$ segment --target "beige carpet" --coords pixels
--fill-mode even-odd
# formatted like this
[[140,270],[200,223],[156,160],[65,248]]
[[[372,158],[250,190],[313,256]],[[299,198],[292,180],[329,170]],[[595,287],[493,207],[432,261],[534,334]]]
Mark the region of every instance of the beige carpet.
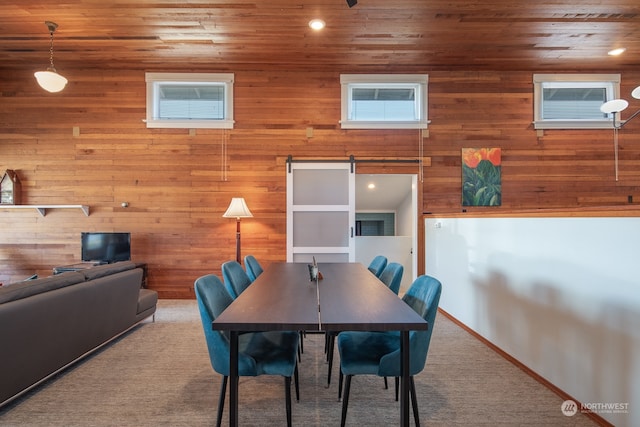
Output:
[[[195,301],[160,300],[155,323],[145,322],[110,345],[0,410],[0,426],[215,426],[216,406],[221,378],[211,368]],[[440,314],[436,322],[426,369],[415,378],[422,426],[590,426],[597,425],[581,413],[568,418],[561,413],[562,399],[517,368]],[[300,366],[301,400],[293,403],[293,424],[299,426],[339,426],[341,405],[337,398],[338,361],[336,356],[331,389],[325,388],[327,369],[323,352],[323,335],[311,334],[305,338],[303,359]],[[240,426],[281,426],[285,424],[284,401],[284,382],[280,377],[242,378],[240,382]],[[382,379],[375,377],[357,377],[353,379],[347,424],[353,426],[386,426],[399,424],[399,407],[394,398],[392,381],[388,390],[384,390]],[[228,413],[225,409],[223,425],[228,424]]]

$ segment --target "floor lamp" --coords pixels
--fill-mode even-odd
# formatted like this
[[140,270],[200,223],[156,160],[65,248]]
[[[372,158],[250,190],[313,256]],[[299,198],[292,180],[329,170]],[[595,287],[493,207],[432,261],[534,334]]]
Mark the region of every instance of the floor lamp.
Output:
[[244,198],[232,198],[229,207],[223,215],[223,217],[230,218],[235,217],[237,225],[236,228],[236,261],[241,264],[241,245],[240,218],[254,217],[253,216],[246,204]]
[[[618,131],[627,123],[640,114],[640,110],[637,111],[624,121],[617,120],[615,116],[628,107],[628,101],[621,99],[613,99],[601,105],[600,109],[602,113],[614,115],[613,116],[612,124],[613,122],[614,142],[614,155],[615,177],[615,181],[618,181]],[[631,92],[632,98],[640,99],[640,85]]]

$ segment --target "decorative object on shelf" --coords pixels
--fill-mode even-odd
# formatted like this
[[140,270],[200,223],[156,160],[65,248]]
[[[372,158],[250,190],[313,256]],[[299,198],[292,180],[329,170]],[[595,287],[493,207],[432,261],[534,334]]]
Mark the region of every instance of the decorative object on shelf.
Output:
[[[614,136],[614,156],[615,178],[617,182],[619,177],[618,158],[618,131],[625,125],[639,114],[640,114],[640,109],[633,114],[627,119],[624,122],[619,120],[616,115],[627,108],[629,104],[625,99],[613,99],[602,104],[600,108],[601,112],[614,115],[612,120]],[[632,98],[640,99],[640,86],[637,86],[631,93]]]
[[39,71],[34,74],[39,85],[44,89],[52,93],[61,91],[67,84],[68,80],[57,72],[54,66],[53,59],[53,35],[58,26],[56,23],[49,21],[45,21],[50,33],[50,64],[46,71]]
[[21,202],[21,184],[17,174],[14,170],[7,169],[4,174],[0,183],[0,204],[5,205],[19,205]]
[[501,148],[462,148],[462,206],[501,206]]
[[241,236],[240,219],[243,218],[253,217],[244,199],[245,198],[232,198],[229,207],[223,215],[223,217],[230,218],[235,217],[237,222],[236,231],[236,261],[241,264]]

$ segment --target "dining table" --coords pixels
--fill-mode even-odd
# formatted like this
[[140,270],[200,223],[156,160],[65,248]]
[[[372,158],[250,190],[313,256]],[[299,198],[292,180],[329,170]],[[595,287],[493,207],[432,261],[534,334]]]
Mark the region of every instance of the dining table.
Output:
[[399,331],[401,355],[400,400],[400,426],[409,426],[409,361],[410,353],[409,332],[413,330],[427,330],[428,323],[405,303],[361,263],[319,263],[317,280],[311,280],[308,264],[277,262],[268,265],[262,274],[219,316],[212,323],[213,329],[228,331],[230,342],[229,409],[229,426],[238,426],[238,335],[242,332],[273,331],[320,331],[337,333],[341,331]]

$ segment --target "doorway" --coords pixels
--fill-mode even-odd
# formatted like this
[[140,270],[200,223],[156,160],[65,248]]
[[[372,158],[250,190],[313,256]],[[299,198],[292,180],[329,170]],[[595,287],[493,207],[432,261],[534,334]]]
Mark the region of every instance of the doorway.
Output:
[[397,262],[404,266],[404,272],[401,287],[401,292],[405,292],[417,276],[417,174],[356,174],[355,193],[355,215],[356,223],[355,252],[355,261],[367,265],[377,255],[385,255],[390,262]]

